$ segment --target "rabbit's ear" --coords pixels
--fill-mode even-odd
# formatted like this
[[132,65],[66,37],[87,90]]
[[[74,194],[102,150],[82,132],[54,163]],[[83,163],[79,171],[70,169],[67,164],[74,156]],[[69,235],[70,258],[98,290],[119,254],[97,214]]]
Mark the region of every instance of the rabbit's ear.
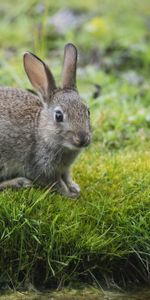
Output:
[[70,43],[66,45],[64,51],[64,58],[63,75],[63,88],[76,88],[76,74],[77,56],[77,50],[75,46],[72,44]]
[[24,63],[24,68],[30,81],[35,89],[41,93],[44,98],[48,98],[51,91],[52,90],[56,88],[55,81],[53,76],[49,69],[43,61],[33,54],[29,52],[26,52],[24,55],[23,59]]

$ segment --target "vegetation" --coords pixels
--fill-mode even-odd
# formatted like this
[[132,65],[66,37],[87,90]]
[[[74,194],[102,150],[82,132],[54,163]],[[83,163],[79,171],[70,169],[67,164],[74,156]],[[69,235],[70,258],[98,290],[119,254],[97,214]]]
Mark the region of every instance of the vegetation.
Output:
[[[56,194],[49,194],[48,190],[29,189],[17,191],[5,190],[0,196],[0,287],[9,286],[19,288],[27,287],[31,283],[38,287],[59,287],[80,281],[91,284],[113,286],[117,285],[126,287],[130,284],[149,283],[150,253],[150,137],[150,23],[150,5],[149,0],[118,1],[110,0],[100,2],[98,0],[78,2],[73,0],[68,3],[64,1],[46,1],[40,2],[36,0],[18,1],[6,1],[0,7],[0,25],[1,29],[0,42],[0,79],[1,85],[9,85],[24,88],[30,87],[22,66],[22,51],[30,50],[46,59],[59,82],[64,43],[71,41],[78,46],[80,54],[78,74],[78,86],[80,92],[90,107],[93,129],[93,141],[88,150],[84,151],[74,166],[73,170],[76,181],[80,184],[82,193],[80,199],[73,201]],[[65,30],[61,33],[52,21],[52,17],[67,6],[74,19],[74,26],[60,26]]]

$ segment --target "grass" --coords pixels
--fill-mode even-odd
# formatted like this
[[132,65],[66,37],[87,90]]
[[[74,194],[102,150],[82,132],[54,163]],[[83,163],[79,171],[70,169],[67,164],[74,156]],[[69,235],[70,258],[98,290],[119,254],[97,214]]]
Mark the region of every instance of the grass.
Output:
[[[149,282],[150,252],[149,232],[150,224],[150,107],[150,82],[149,69],[150,61],[149,16],[148,12],[149,1],[145,0],[141,2],[137,0],[130,3],[122,0],[114,6],[114,1],[106,1],[99,6],[95,0],[95,8],[91,6],[89,1],[79,4],[75,1],[70,1],[70,6],[88,16],[80,30],[79,35],[76,28],[66,32],[64,36],[57,34],[47,24],[48,18],[60,8],[65,6],[65,2],[59,1],[50,5],[44,1],[44,13],[37,13],[39,1],[27,1],[21,5],[17,0],[15,10],[9,0],[1,6],[2,17],[0,21],[2,32],[0,39],[1,48],[0,53],[0,81],[2,85],[9,85],[24,88],[29,86],[22,67],[21,52],[28,49],[34,51],[43,58],[47,56],[47,62],[51,65],[57,80],[60,81],[60,74],[64,43],[71,40],[79,46],[81,56],[78,71],[78,84],[81,94],[90,107],[93,131],[93,142],[89,149],[83,152],[75,164],[73,170],[74,177],[81,187],[81,196],[79,200],[70,200],[44,190],[33,189],[21,190],[17,192],[7,190],[0,194],[0,288],[8,285],[14,288],[27,288],[30,282],[39,288],[46,287],[61,287],[65,285],[76,285],[79,281],[90,284],[94,283],[99,287],[104,284],[110,287],[116,285],[125,287]],[[100,95],[94,100],[95,84],[100,84],[102,88]],[[98,59],[93,63],[93,51],[98,54]],[[42,27],[42,33],[39,37],[39,23]]]
[[[75,176],[81,186],[82,194],[79,200],[72,201],[57,195],[48,195],[42,191],[33,189],[14,193],[6,191],[0,196],[1,218],[0,228],[1,236],[1,242],[0,246],[1,258],[0,263],[2,272],[0,278],[0,283],[7,282],[16,287],[28,280],[33,282],[38,286],[43,285],[63,285],[80,279],[86,282],[103,282],[104,276],[113,277],[116,282],[120,284],[131,281],[138,280],[144,282],[148,281],[149,270],[148,272],[150,247],[149,240],[149,226],[150,164],[150,153],[146,151],[124,153],[101,155],[95,151],[95,155],[91,154],[95,150],[92,146],[83,159],[78,162],[75,168]],[[81,172],[86,164],[86,174]],[[94,162],[91,164],[92,158]]]

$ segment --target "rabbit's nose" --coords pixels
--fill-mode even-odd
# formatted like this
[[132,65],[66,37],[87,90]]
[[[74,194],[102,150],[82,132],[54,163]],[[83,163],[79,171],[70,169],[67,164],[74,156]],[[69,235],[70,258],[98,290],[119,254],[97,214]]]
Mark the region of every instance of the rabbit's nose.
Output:
[[79,147],[85,147],[89,145],[90,143],[90,138],[89,134],[83,131],[79,131],[77,134],[77,136],[75,138],[76,145],[77,143]]

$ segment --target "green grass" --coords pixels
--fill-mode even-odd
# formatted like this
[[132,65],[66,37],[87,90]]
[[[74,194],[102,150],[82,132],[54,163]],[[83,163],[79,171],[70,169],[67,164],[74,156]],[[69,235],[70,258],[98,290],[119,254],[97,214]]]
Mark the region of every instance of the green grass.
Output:
[[[37,7],[38,1],[27,1],[23,3],[16,1],[16,7],[12,5],[11,1],[6,1],[1,7],[0,25],[2,29],[0,39],[0,81],[2,85],[8,85],[26,88],[29,84],[22,67],[22,52],[26,50],[34,51],[49,63],[59,82],[63,55],[63,49],[65,42],[71,41],[78,45],[81,54],[78,72],[78,86],[82,96],[90,107],[93,131],[93,141],[89,149],[83,152],[75,164],[73,170],[74,177],[81,187],[81,197],[74,201],[64,198],[57,194],[49,194],[49,191],[34,189],[21,190],[17,192],[7,190],[0,194],[0,288],[7,284],[14,288],[27,287],[30,281],[38,287],[54,287],[75,284],[80,281],[90,284],[94,283],[98,286],[105,284],[111,286],[116,284],[126,287],[130,284],[148,283],[150,262],[150,138],[150,77],[149,68],[150,64],[149,5],[149,1],[120,1],[114,6],[114,1],[99,2],[95,0],[95,7],[89,0],[78,5],[76,1],[70,1],[70,7],[85,13],[87,18],[77,34],[77,29],[71,29],[62,37],[47,25],[48,18],[60,8],[65,7],[65,2],[60,1],[44,2],[44,12],[37,14]],[[100,96],[94,100],[92,96],[95,89],[94,84],[100,84],[103,88]],[[93,51],[98,51],[98,56],[102,59],[92,63]],[[97,25],[93,32],[88,31],[92,23]],[[42,35],[39,36],[39,23],[42,27]],[[129,76],[129,71],[134,73],[132,81]]]
[[[43,284],[52,285],[63,285],[80,279],[89,283],[101,281],[104,276],[113,276],[116,282],[122,283],[121,279],[127,282],[137,280],[144,282],[148,279],[148,273],[150,246],[149,240],[150,212],[149,206],[150,196],[150,153],[146,151],[140,151],[120,152],[114,155],[106,154],[100,154],[94,145],[78,162],[75,168],[75,177],[81,186],[82,194],[79,200],[73,201],[57,195],[48,195],[42,191],[32,189],[15,193],[8,191],[2,193],[0,199],[0,213],[1,217],[0,227],[1,237],[0,250],[1,256],[0,260],[1,270],[0,282],[8,282],[17,287],[26,280],[32,281],[38,286]],[[86,174],[81,170],[86,169]]]

